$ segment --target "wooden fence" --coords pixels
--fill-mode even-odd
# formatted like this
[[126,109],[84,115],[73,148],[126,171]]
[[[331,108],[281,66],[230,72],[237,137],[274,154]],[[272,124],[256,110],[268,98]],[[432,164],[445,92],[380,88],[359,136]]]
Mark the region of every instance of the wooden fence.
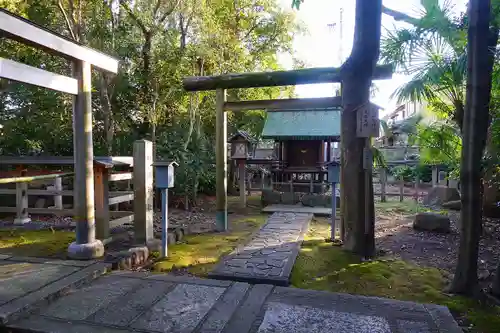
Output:
[[[148,152],[140,142],[134,145],[134,156],[108,157],[95,157],[94,162],[94,183],[96,234],[97,238],[104,240],[109,237],[109,229],[128,223],[134,222],[135,217],[134,212],[135,211],[151,213],[153,209],[152,205],[148,203],[149,198],[141,192],[152,190],[153,186],[153,179],[144,175],[152,175],[153,165],[144,161],[151,161],[152,152]],[[58,172],[33,170],[29,171],[28,167],[53,166],[72,166],[72,157],[31,157],[27,158],[1,157],[0,165],[7,165],[18,166],[17,177],[0,178],[0,184],[16,183],[16,189],[0,188],[0,195],[16,195],[16,207],[1,206],[0,213],[16,213],[15,224],[23,224],[30,221],[29,214],[69,216],[73,216],[74,211],[64,207],[62,197],[67,196],[73,197],[74,190],[63,190],[63,178],[73,177],[73,172]],[[52,196],[54,200],[54,206],[49,208],[41,207],[28,207],[28,196]],[[134,201],[134,211],[118,211],[109,210],[111,205]],[[125,186],[128,190],[110,191],[110,183],[128,181],[129,185]],[[44,189],[29,188],[29,183],[40,182],[52,182]],[[141,165],[146,166],[145,170],[135,170],[133,165]],[[136,198],[145,198],[145,200],[133,200]],[[118,168],[125,169],[124,171],[117,171]]]
[[[403,178],[388,180],[387,170],[383,169],[374,170],[373,177],[374,195],[381,198],[382,203],[386,201],[388,197],[396,197],[401,201],[408,197],[412,197],[417,201],[427,195],[429,189],[438,185],[459,188],[459,182],[447,179],[447,174],[442,171],[440,173],[438,168],[434,167],[432,171],[432,178],[431,182],[423,182],[416,177],[410,181],[405,181]],[[266,178],[266,174],[261,170],[259,177],[252,179],[248,178],[246,188],[249,195],[253,192],[257,191],[261,191],[268,188],[270,189],[279,186],[287,191],[294,192],[300,187],[301,191],[307,188],[311,194],[315,188],[320,186],[327,190],[330,184],[326,180],[320,184],[312,177],[306,182],[295,182],[293,181],[281,182]]]

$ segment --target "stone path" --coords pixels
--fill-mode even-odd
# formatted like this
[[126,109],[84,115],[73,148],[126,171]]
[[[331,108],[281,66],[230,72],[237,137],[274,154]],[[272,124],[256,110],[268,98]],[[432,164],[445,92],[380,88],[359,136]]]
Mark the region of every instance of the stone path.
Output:
[[97,278],[92,284],[66,290],[65,296],[8,325],[13,330],[59,333],[130,333],[134,332],[153,333],[199,333],[203,332],[220,333],[283,333],[287,332],[306,333],[435,333],[443,332],[452,333],[462,332],[446,307],[385,299],[331,293],[261,284],[253,285],[241,282],[183,277],[135,272],[117,272]]
[[331,216],[332,212],[332,209],[327,207],[310,207],[304,206],[300,204],[295,205],[277,204],[273,204],[267,206],[262,209],[262,212],[266,213],[285,212],[298,213],[302,213],[313,214],[319,216]]
[[266,283],[287,286],[289,283],[290,275],[304,235],[312,218],[312,214],[282,212],[272,214],[268,219],[266,223],[252,238],[247,244],[238,248],[232,253],[223,259],[209,275],[210,278],[225,279],[255,283]]
[[0,255],[0,324],[4,324],[13,320],[50,299],[59,297],[66,289],[86,283],[109,270],[111,266],[107,264],[91,261],[55,260],[36,258],[14,257],[4,255]]

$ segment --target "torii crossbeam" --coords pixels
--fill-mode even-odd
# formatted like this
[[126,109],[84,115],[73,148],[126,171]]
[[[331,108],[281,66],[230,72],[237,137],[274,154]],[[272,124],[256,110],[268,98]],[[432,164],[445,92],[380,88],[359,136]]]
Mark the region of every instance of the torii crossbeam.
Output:
[[[324,98],[270,100],[264,101],[250,101],[226,102],[226,89],[282,86],[306,84],[329,83],[342,82],[344,74],[342,68],[311,68],[286,71],[228,74],[214,76],[188,77],[183,80],[183,86],[186,91],[197,91],[216,90],[216,224],[219,231],[227,230],[227,117],[226,110],[239,111],[261,109],[290,108],[290,106],[310,107],[327,106],[341,106],[341,98],[330,97]],[[388,79],[392,78],[393,66],[389,65],[376,66],[373,76],[374,80]]]

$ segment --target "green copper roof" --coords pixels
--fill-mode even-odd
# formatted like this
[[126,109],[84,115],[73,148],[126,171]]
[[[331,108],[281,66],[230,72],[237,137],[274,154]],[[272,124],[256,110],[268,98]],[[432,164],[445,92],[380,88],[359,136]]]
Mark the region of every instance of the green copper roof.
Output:
[[327,108],[325,109],[311,109],[289,110],[271,111],[267,113],[267,117],[262,134],[262,138],[267,139],[293,140],[308,139],[336,139],[340,138],[341,118],[340,108]]

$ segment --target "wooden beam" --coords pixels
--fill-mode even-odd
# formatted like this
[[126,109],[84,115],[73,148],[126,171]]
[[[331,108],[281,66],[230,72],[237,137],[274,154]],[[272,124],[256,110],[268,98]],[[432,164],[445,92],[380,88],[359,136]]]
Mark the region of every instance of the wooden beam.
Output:
[[3,78],[46,88],[75,95],[78,93],[78,84],[76,79],[69,77],[57,74],[37,68],[0,57],[0,78]]
[[[69,190],[44,190],[32,189],[28,189],[27,192],[28,195],[45,196],[54,196],[58,195],[63,196],[73,196],[73,191]],[[11,195],[16,194],[16,190],[14,189],[0,189],[0,194],[5,195]]]
[[154,240],[154,211],[153,207],[154,185],[153,168],[152,164],[154,159],[153,146],[153,142],[146,140],[136,140],[133,145],[134,168],[133,173],[133,188],[134,192],[133,196],[134,218],[134,239],[136,243],[145,245]]
[[[45,208],[38,208],[28,207],[27,209],[28,213],[38,215],[47,215],[66,216],[70,216],[74,214],[74,211],[71,209],[67,209]],[[18,210],[17,209],[16,207],[0,207],[0,212],[10,213],[14,213]]]
[[109,177],[109,181],[113,182],[116,181],[129,180],[133,179],[133,173],[131,172],[126,172],[124,173],[120,173],[110,174]]
[[69,173],[65,173],[53,174],[46,175],[32,176],[18,177],[0,178],[0,184],[18,183],[23,182],[30,182],[38,180],[54,179],[58,177],[61,177],[74,175],[74,173],[70,172]]
[[134,214],[130,212],[128,213],[131,215],[123,216],[123,217],[112,220],[109,221],[109,224],[110,228],[113,228],[124,225],[125,224],[130,224],[134,222]]
[[109,205],[120,204],[118,203],[133,201],[134,199],[134,194],[132,193],[130,194],[126,194],[114,197],[111,197],[107,200],[109,200]]
[[92,115],[91,92],[91,63],[84,61],[74,61],[73,66],[73,72],[79,83],[79,90],[73,101],[73,124],[74,162],[75,177],[74,178],[74,219],[76,223],[76,241],[68,246],[68,257],[75,259],[92,259],[104,255],[104,248],[103,243],[95,239],[95,213],[93,143],[92,136]]
[[341,107],[341,97],[328,97],[324,98],[312,98],[290,99],[263,100],[231,102],[227,102],[223,105],[225,110],[236,111],[259,110],[264,109],[268,111],[279,110],[313,108]]
[[[29,156],[25,157],[7,156],[0,156],[0,165],[69,165],[74,165],[74,156]],[[110,164],[113,166],[126,166],[133,167],[133,158],[128,156],[97,156],[93,158],[95,164],[101,164],[106,165]]]
[[216,143],[215,147],[216,161],[216,231],[227,231],[228,227],[227,210],[227,128],[227,112],[224,111],[224,104],[226,101],[226,91],[223,89],[217,89],[216,94]]
[[105,54],[90,48],[81,45],[63,36],[50,31],[45,28],[5,10],[0,8],[0,34],[14,40],[72,60],[76,59],[87,62],[103,70],[116,74],[118,70],[118,60]]
[[[337,82],[341,82],[342,76],[340,68],[311,68],[307,69],[302,69],[286,71],[262,72],[250,73],[228,74],[213,76],[188,77],[183,79],[183,86],[186,91],[197,91],[221,89],[263,87],[280,86],[321,83]],[[393,70],[392,65],[383,65],[376,67],[373,78],[374,80],[387,79],[391,79]]]
[[96,238],[101,240],[104,239],[108,239],[110,235],[110,231],[109,222],[110,218],[109,209],[110,202],[109,183],[109,169],[105,166],[101,166],[99,167],[94,167],[94,185],[95,207]]

